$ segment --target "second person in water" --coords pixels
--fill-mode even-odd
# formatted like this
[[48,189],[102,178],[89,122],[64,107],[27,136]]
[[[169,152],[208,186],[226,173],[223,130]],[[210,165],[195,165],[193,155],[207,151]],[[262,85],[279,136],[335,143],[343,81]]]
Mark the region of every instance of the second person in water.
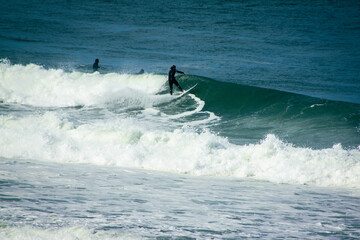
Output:
[[93,65],[93,71],[95,72],[99,70],[100,68],[102,71],[103,68],[99,66],[99,59],[95,59],[95,61]]
[[174,84],[178,87],[180,91],[184,92],[183,90],[177,81],[175,77],[175,74],[176,72],[179,73],[186,75],[186,73],[181,71],[176,70],[176,66],[174,65],[172,65],[169,72],[169,76],[168,78],[170,89],[170,93],[172,96],[173,90],[173,84]]

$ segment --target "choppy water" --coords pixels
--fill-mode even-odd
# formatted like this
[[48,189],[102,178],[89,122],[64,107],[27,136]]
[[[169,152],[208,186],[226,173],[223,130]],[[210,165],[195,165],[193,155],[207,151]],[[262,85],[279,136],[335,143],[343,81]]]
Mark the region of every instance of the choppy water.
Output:
[[[30,162],[2,159],[2,175],[8,178],[1,181],[1,205],[2,228],[0,235],[3,239],[48,239],[138,239],[146,238],[153,239],[206,239],[210,238],[229,239],[274,239],[278,238],[325,239],[355,239],[359,237],[359,197],[357,191],[290,185],[280,185],[271,183],[229,178],[197,177],[132,169],[85,165],[70,165]],[[4,221],[11,223],[5,228]]]
[[[343,3],[321,1],[285,3],[278,1],[183,1],[179,3],[135,1],[66,1],[62,2],[13,1],[1,3],[0,22],[0,239],[209,239],[274,239],[278,238],[311,239],[359,239],[360,177],[360,46],[356,43],[360,36],[360,4],[354,0]],[[167,72],[173,63],[188,76],[178,76],[178,80],[185,90],[198,82],[196,89],[190,95],[178,99],[168,93]],[[99,57],[103,71],[92,73],[92,62]],[[145,74],[135,74],[144,68]]]

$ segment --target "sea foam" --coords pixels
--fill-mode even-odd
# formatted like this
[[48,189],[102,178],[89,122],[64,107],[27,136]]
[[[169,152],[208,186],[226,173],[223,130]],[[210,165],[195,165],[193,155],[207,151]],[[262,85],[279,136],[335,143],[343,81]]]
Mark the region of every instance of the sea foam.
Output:
[[134,240],[142,238],[129,234],[125,233],[100,231],[100,230],[95,232],[91,230],[81,227],[56,228],[50,229],[44,229],[26,226],[22,227],[1,227],[0,238],[4,240],[14,240],[18,239],[20,240],[29,239],[46,240],[50,239],[57,240],[57,239],[62,240],[82,239],[83,240],[94,240],[98,239],[105,240],[117,239],[128,240]]
[[113,73],[101,74],[97,72],[93,73],[74,72],[66,72],[61,69],[46,69],[41,66],[35,64],[21,65],[17,64],[13,65],[9,62],[4,60],[0,62],[0,99],[7,103],[16,103],[42,107],[63,107],[96,105],[116,101],[120,102],[125,100],[118,98],[122,95],[127,102],[132,101],[138,105],[158,104],[164,101],[158,97],[154,97],[154,94],[162,90],[167,80],[166,75],[146,74],[137,75]]
[[263,140],[256,144],[239,145],[231,144],[228,140],[209,131],[197,132],[190,127],[179,128],[172,131],[152,128],[139,122],[133,118],[103,120],[77,126],[52,111],[45,114],[20,118],[5,116],[0,116],[0,156],[7,158],[34,159],[44,161],[66,163],[83,163],[99,165],[110,165],[122,167],[139,168],[203,176],[226,176],[240,178],[248,178],[279,183],[306,184],[321,186],[335,186],[358,187],[360,183],[360,149],[345,149],[340,145],[335,145],[331,148],[315,150],[308,148],[295,147],[278,139],[275,135],[267,135]]

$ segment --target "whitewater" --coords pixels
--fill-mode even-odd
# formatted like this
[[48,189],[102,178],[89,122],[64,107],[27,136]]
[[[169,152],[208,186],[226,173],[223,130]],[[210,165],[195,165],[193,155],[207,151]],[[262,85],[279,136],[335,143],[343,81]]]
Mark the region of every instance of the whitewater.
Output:
[[[155,1],[61,1],[1,1],[0,14],[0,240],[56,239],[66,240],[127,239],[349,239],[360,239],[360,87],[359,2],[355,1],[247,1],[200,1],[188,0],[172,2]],[[173,96],[169,94],[168,73],[172,64],[188,75],[177,74],[176,78],[184,90],[198,84],[191,93],[180,98],[177,87]],[[100,71],[93,72],[92,63],[99,58]]]
[[[357,187],[360,183],[360,149],[343,149],[340,143],[330,148],[315,150],[308,148],[295,147],[290,143],[284,142],[271,133],[255,144],[236,145],[229,142],[226,137],[220,136],[210,130],[212,124],[221,124],[221,117],[203,110],[205,103],[191,93],[188,99],[176,101],[165,89],[167,82],[166,76],[155,74],[136,75],[112,73],[107,74],[72,72],[55,69],[45,69],[39,65],[30,64],[25,66],[1,63],[1,98],[5,100],[2,105],[1,128],[1,156],[6,158],[33,159],[49,162],[70,163],[83,163],[147,169],[203,176],[225,176],[263,180],[279,183],[309,184],[321,186],[336,186]],[[184,105],[182,112],[169,113],[168,105]]]

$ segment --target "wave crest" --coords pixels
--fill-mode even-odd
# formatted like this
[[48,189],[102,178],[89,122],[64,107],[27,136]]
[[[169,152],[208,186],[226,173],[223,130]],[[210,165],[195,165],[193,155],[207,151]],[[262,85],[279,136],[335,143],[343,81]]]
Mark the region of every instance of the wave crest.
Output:
[[180,173],[205,176],[225,176],[263,180],[280,183],[308,184],[320,186],[335,186],[358,187],[360,183],[360,149],[345,150],[341,145],[336,145],[331,148],[317,150],[297,147],[282,141],[274,135],[267,135],[265,139],[256,144],[236,145],[232,144],[225,138],[216,135],[208,131],[197,133],[190,128],[177,129],[173,131],[169,131],[150,129],[146,126],[138,123],[135,119],[111,120],[99,123],[83,124],[77,127],[66,120],[59,118],[55,113],[47,113],[41,116],[18,119],[6,117],[0,117],[1,125],[0,153],[2,157],[11,158],[34,159],[45,161],[55,161],[63,163],[86,163],[100,165],[110,165]]

